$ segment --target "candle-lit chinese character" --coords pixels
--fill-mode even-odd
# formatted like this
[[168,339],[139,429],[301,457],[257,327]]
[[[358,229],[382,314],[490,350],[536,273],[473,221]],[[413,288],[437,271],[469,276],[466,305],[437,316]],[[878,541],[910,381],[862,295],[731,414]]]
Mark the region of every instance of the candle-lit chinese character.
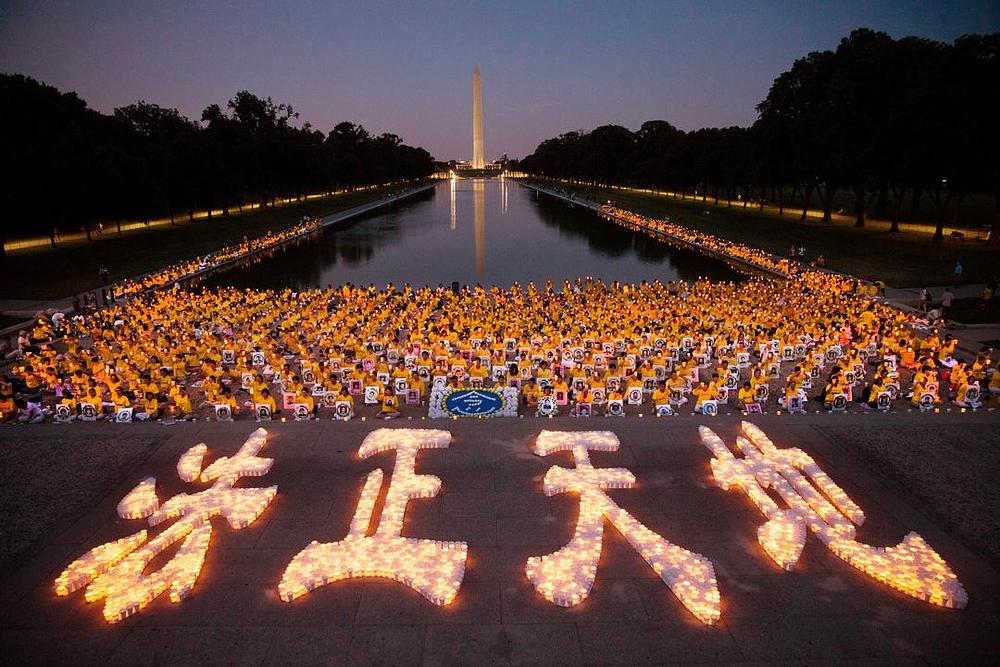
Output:
[[535,453],[542,457],[557,451],[571,450],[576,466],[572,469],[555,466],[549,468],[544,479],[544,491],[547,496],[568,492],[578,493],[580,501],[579,517],[573,539],[563,548],[551,554],[529,558],[526,565],[527,576],[538,591],[548,600],[562,606],[573,606],[587,598],[593,585],[603,542],[604,518],[608,519],[662,579],[684,605],[703,623],[712,624],[720,618],[720,597],[712,563],[707,558],[672,544],[645,526],[616,504],[604,490],[615,488],[632,488],[636,478],[625,468],[593,468],[588,450],[618,451],[619,439],[611,432],[561,432],[541,431],[536,442]]
[[[401,532],[406,505],[410,499],[435,497],[442,483],[436,476],[415,474],[415,455],[422,449],[448,447],[451,437],[447,431],[414,429],[380,429],[368,434],[359,450],[359,458],[366,459],[380,452],[392,449],[396,450],[396,458],[379,523],[372,527],[375,504],[384,478],[381,469],[373,471],[367,476],[347,537],[337,542],[321,543],[314,541],[295,556],[286,569],[279,584],[279,597],[289,602],[320,586],[339,580],[360,577],[380,577],[392,579],[412,588],[434,604],[445,605],[453,601],[463,580],[467,555],[467,543],[402,537]],[[371,527],[373,534],[367,535]]]
[[[838,485],[825,474],[809,455],[797,448],[778,449],[762,430],[750,422],[742,422],[742,430],[746,437],[737,437],[737,447],[744,457],[736,458],[718,435],[705,426],[699,427],[702,441],[715,457],[711,461],[713,475],[723,489],[742,490],[768,519],[758,530],[758,541],[770,558],[786,570],[791,570],[797,562],[802,550],[808,528],[837,556],[870,576],[908,595],[940,606],[961,608],[967,604],[967,593],[947,564],[918,534],[910,532],[898,546],[884,548],[865,545],[855,540],[855,525],[861,526],[865,519],[863,512]],[[766,492],[769,488],[788,506],[784,509]]]
[[[254,488],[232,488],[240,478],[262,476],[270,470],[273,460],[256,456],[266,441],[267,433],[263,428],[252,433],[234,457],[221,457],[202,471],[201,464],[207,449],[204,444],[196,445],[181,456],[177,466],[179,475],[185,481],[214,482],[209,489],[193,494],[178,494],[160,506],[155,493],[155,478],[148,478],[140,482],[118,505],[118,514],[124,518],[147,518],[151,527],[166,520],[180,517],[176,522],[147,542],[147,530],[142,530],[130,536],[98,546],[71,563],[57,578],[55,584],[57,595],[66,596],[86,585],[85,598],[88,602],[105,599],[103,614],[107,621],[115,623],[139,611],[157,597],[169,589],[171,602],[178,603],[190,593],[200,573],[212,534],[211,516],[224,516],[231,527],[238,531],[254,522],[275,497],[278,487]],[[180,546],[174,555],[155,572],[145,574],[144,570],[153,559],[178,542]]]

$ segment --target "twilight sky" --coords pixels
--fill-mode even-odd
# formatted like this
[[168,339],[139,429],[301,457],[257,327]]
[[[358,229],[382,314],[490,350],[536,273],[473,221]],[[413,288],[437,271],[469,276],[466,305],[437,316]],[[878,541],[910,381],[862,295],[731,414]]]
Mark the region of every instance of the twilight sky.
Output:
[[294,105],[302,120],[325,132],[342,119],[359,122],[375,133],[389,131],[443,159],[471,157],[471,81],[474,62],[482,71],[486,157],[524,157],[542,140],[566,131],[614,122],[635,129],[646,119],[664,119],[685,130],[753,123],[756,104],[765,97],[772,80],[808,51],[831,49],[854,27],[872,27],[895,36],[916,35],[950,42],[959,35],[1000,31],[1000,3],[990,0],[860,2],[851,0],[644,2],[547,2],[520,0],[477,2],[254,2],[103,0],[84,2],[1,0],[0,5],[0,71],[26,74],[64,90],[74,90],[94,108],[106,112],[140,99],[176,108],[194,120],[209,103],[223,103],[241,88]]

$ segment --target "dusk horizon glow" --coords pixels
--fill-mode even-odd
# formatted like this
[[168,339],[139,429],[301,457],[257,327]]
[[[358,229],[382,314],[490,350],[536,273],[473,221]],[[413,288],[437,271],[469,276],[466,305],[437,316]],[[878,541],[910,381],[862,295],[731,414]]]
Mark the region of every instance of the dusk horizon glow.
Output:
[[279,7],[233,3],[46,3],[10,2],[0,9],[0,71],[27,75],[66,91],[75,91],[93,108],[106,113],[139,100],[176,108],[195,121],[209,104],[222,104],[242,88],[293,105],[303,121],[326,133],[340,120],[360,123],[373,133],[394,132],[409,144],[423,146],[439,160],[471,158],[472,70],[477,63],[482,73],[486,158],[525,157],[541,140],[569,131],[616,123],[636,130],[644,120],[665,119],[683,130],[751,124],[774,78],[812,50],[833,49],[853,28],[868,27],[898,37],[913,35],[948,42],[964,34],[1000,30],[1000,8],[986,2],[770,3],[750,7],[738,2],[598,4],[441,4],[401,7],[386,3],[360,7],[305,3]]

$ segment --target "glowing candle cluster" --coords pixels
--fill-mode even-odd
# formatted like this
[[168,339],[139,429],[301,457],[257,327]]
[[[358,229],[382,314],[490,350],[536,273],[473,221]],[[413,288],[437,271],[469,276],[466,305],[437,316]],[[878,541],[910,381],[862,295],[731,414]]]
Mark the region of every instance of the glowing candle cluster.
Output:
[[401,537],[405,507],[410,499],[435,497],[442,484],[436,476],[415,474],[416,454],[422,449],[449,447],[451,436],[447,431],[415,429],[380,429],[368,434],[359,450],[359,458],[365,459],[387,450],[396,449],[396,458],[379,521],[373,527],[376,502],[384,478],[381,469],[370,472],[366,479],[347,535],[343,540],[332,543],[313,542],[295,556],[287,567],[279,584],[279,597],[289,602],[323,585],[340,580],[361,577],[380,577],[395,580],[411,588],[436,605],[447,605],[453,601],[462,583],[467,557],[467,543]]
[[543,432],[538,435],[534,452],[540,456],[566,450],[572,451],[575,463],[573,470],[553,465],[544,477],[544,491],[547,496],[569,492],[578,493],[580,500],[579,518],[572,540],[563,548],[551,554],[529,558],[526,564],[526,574],[534,586],[546,599],[560,606],[573,606],[587,598],[593,585],[602,549],[604,518],[608,519],[661,578],[682,603],[704,624],[713,624],[720,619],[720,597],[713,565],[707,558],[672,544],[645,526],[616,504],[604,491],[614,488],[630,488],[635,486],[635,476],[625,468],[594,468],[589,458],[589,451],[618,451],[619,439],[611,432]]
[[207,452],[207,447],[203,442],[187,450],[179,459],[177,465],[177,470],[179,478],[183,481],[189,483],[193,482],[197,480],[202,470],[204,458]]
[[127,556],[146,541],[148,531],[142,530],[133,535],[100,545],[92,549],[69,565],[56,579],[55,588],[58,595],[63,596],[69,595],[90,582]]
[[[177,603],[190,593],[201,571],[212,535],[211,516],[222,515],[234,529],[242,529],[256,520],[276,495],[277,487],[236,489],[232,487],[241,477],[265,475],[274,461],[256,456],[266,442],[267,432],[259,428],[250,436],[233,457],[222,457],[201,471],[201,464],[207,449],[203,444],[193,447],[181,456],[177,466],[179,475],[186,481],[214,482],[210,488],[195,494],[178,494],[159,507],[155,494],[155,478],[145,479],[123,499],[118,511],[125,518],[147,517],[150,527],[177,516],[181,518],[149,541],[145,530],[128,537],[96,547],[69,565],[58,577],[55,584],[57,595],[67,595],[87,584],[85,599],[89,602],[105,599],[103,615],[108,622],[117,622],[139,611],[157,597],[168,590],[171,601]],[[153,559],[178,542],[181,547],[160,569],[148,574],[143,572]]]
[[[837,556],[868,575],[908,595],[940,606],[961,608],[967,604],[967,592],[944,560],[916,533],[909,533],[899,545],[885,548],[868,546],[855,540],[855,527],[864,524],[864,514],[848,495],[825,474],[808,454],[796,448],[778,449],[762,430],[748,422],[742,422],[742,430],[746,437],[737,436],[737,447],[745,457],[737,459],[718,435],[704,425],[699,427],[702,442],[714,455],[711,464],[714,477],[723,489],[735,488],[744,492],[768,520],[758,531],[758,540],[770,558],[787,570],[791,570],[799,559],[805,539],[806,526]],[[789,508],[782,510],[767,492],[771,489]]]
[[151,477],[143,480],[122,499],[117,506],[117,514],[124,519],[138,519],[145,518],[153,514],[159,507],[159,501],[155,492],[156,479]]

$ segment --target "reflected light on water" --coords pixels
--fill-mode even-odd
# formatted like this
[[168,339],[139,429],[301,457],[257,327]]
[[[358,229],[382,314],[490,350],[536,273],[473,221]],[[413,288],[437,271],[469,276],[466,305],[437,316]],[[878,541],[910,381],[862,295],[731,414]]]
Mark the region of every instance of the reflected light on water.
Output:
[[456,191],[457,179],[453,176],[450,180],[450,230],[455,231],[457,224],[457,218]]
[[481,280],[483,275],[485,235],[485,181],[482,179],[476,179],[473,184],[474,199],[474,218],[476,265],[476,274],[477,280]]
[[[540,196],[509,178],[472,179],[450,178],[435,189],[354,220],[337,225],[246,264],[205,279],[205,287],[225,286],[261,289],[305,289],[351,282],[355,284],[409,283],[414,285],[461,284],[505,285],[552,280],[556,283],[582,275],[638,283],[645,280],[697,279],[700,275],[718,280],[741,279],[725,265],[689,251],[678,250],[645,235],[605,221],[592,212],[548,196]],[[488,241],[491,261],[486,263],[487,227],[491,227]]]

